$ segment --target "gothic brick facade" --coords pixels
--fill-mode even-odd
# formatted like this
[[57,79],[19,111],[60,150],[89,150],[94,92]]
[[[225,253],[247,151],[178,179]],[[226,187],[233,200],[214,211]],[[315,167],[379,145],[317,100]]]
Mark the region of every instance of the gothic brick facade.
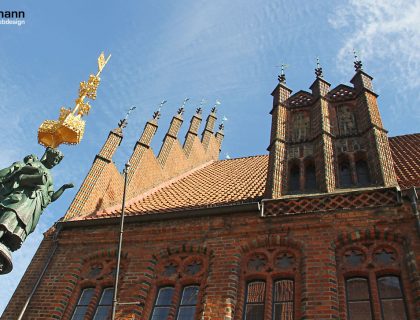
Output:
[[[223,137],[223,125],[215,135],[216,109],[210,111],[200,140],[197,133],[202,119],[200,108],[193,117],[183,144],[176,136],[183,121],[181,109],[173,119],[156,158],[149,145],[158,127],[158,113],[147,123],[130,159],[131,167],[128,178],[128,193],[117,312],[117,319],[201,319],[205,320],[280,319],[420,319],[420,228],[416,191],[420,184],[420,134],[388,138],[382,124],[370,76],[359,68],[351,81],[354,86],[339,85],[332,90],[319,69],[310,92],[300,91],[292,96],[283,76],[273,93],[272,126],[268,155],[217,161]],[[120,128],[111,132],[63,220],[49,230],[1,319],[17,319],[26,304],[22,319],[106,319],[99,315],[111,309],[106,300],[114,282],[123,178],[111,160],[123,136]],[[45,265],[47,271],[39,277]]]

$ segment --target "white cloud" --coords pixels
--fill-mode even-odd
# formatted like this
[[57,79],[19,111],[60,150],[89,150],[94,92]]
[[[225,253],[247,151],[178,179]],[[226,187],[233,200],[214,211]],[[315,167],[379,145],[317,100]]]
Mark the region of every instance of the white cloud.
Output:
[[343,44],[338,54],[338,65],[346,65],[351,53],[354,48],[361,50],[361,57],[364,62],[381,63],[383,67],[389,68],[389,79],[394,82],[403,81],[404,85],[411,89],[420,87],[420,18],[420,1],[388,0],[351,0],[339,6],[329,21],[332,26],[343,31]]

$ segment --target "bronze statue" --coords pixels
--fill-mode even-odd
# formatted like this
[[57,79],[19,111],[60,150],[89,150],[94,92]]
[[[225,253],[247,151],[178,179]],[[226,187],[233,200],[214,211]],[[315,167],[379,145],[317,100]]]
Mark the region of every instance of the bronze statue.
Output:
[[85,123],[82,117],[88,114],[91,107],[87,99],[95,100],[100,80],[100,76],[111,55],[106,58],[103,51],[98,58],[98,73],[90,75],[88,80],[80,82],[78,95],[74,109],[61,107],[58,120],[45,120],[38,129],[38,143],[48,148],[40,160],[34,155],[28,155],[21,161],[13,163],[10,167],[0,170],[0,275],[12,271],[12,263],[11,252],[19,249],[29,234],[33,232],[44,209],[52,202],[56,201],[66,189],[73,188],[73,183],[65,184],[55,192],[53,188],[53,181],[50,170],[62,160],[63,154],[56,148],[63,143],[72,145],[80,143],[84,133]]
[[44,209],[52,202],[56,201],[66,189],[74,187],[72,183],[65,184],[56,191],[53,188],[53,181],[50,170],[62,160],[63,154],[57,149],[48,147],[40,161],[35,155],[29,155],[25,157],[23,162],[15,162],[10,167],[0,170],[0,273],[5,273],[9,261],[11,266],[10,254],[7,250],[14,251],[18,250],[29,234],[33,232]]

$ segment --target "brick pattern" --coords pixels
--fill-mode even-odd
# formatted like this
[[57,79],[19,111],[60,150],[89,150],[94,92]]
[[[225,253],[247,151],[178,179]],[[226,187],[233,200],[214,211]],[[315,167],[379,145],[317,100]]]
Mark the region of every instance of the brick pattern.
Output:
[[[420,318],[420,290],[418,273],[420,241],[415,232],[414,220],[409,203],[405,202],[402,206],[385,208],[355,209],[345,212],[333,211],[328,214],[313,213],[297,216],[280,215],[275,217],[261,218],[258,212],[238,213],[227,215],[138,223],[127,221],[123,246],[125,261],[118,298],[123,302],[141,301],[141,305],[120,307],[118,311],[118,319],[148,319],[158,286],[162,268],[168,262],[199,258],[208,259],[208,272],[199,281],[205,283],[198,307],[199,318],[207,320],[242,319],[244,293],[247,277],[246,261],[254,253],[265,253],[269,259],[282,251],[288,252],[295,256],[297,264],[294,274],[296,278],[295,315],[305,319],[331,319],[344,318],[343,290],[342,281],[345,275],[341,268],[342,250],[359,245],[374,249],[382,245],[391,245],[402,259],[398,268],[394,270],[404,278],[404,295],[408,301],[409,319]],[[82,280],[94,262],[106,262],[109,251],[111,258],[117,246],[118,225],[97,225],[92,227],[66,228],[59,235],[57,252],[29,305],[24,319],[38,320],[55,318],[61,319],[63,314],[74,307],[73,296],[77,296]],[[48,255],[51,241],[45,239],[3,315],[3,319],[15,319]],[[266,269],[258,274],[268,280],[276,277],[276,272]],[[181,285],[184,276],[176,280]]]
[[398,198],[397,191],[394,187],[390,189],[365,190],[360,192],[352,192],[336,194],[330,194],[314,196],[307,196],[295,198],[291,198],[271,200],[264,202],[264,215],[269,216],[273,216],[291,214],[322,212],[327,212],[341,210],[350,210],[371,208],[375,208],[398,205]]
[[[274,109],[271,113],[273,117],[270,145],[269,149],[270,155],[266,192],[267,198],[278,198],[290,193],[289,178],[291,170],[295,163],[300,163],[301,192],[305,192],[302,187],[305,180],[303,161],[314,159],[318,191],[329,193],[339,188],[337,172],[340,158],[359,158],[358,152],[367,153],[367,160],[372,184],[380,186],[396,186],[397,182],[392,155],[386,132],[383,128],[376,99],[376,95],[372,90],[371,77],[362,71],[358,71],[351,81],[355,87],[340,85],[330,91],[330,84],[321,78],[317,78],[311,86],[312,94],[305,91],[300,91],[291,96],[286,96],[284,92],[291,93],[279,84],[273,92],[273,103],[274,107],[280,99],[286,108],[286,113],[281,114]],[[301,121],[302,116],[310,114],[310,127],[307,134],[302,135],[296,127],[296,121]],[[346,115],[341,115],[339,124],[337,110],[343,110],[347,111]],[[286,136],[275,132],[286,128]],[[282,136],[281,143],[275,143],[277,135]]]
[[183,148],[187,157],[190,155],[193,145],[193,144],[197,137],[198,131],[199,128],[202,120],[201,114],[201,110],[198,110],[195,115],[191,118],[190,125],[187,133],[185,137]]
[[[105,177],[106,181],[107,175],[103,173],[113,171],[111,167],[115,166],[111,161],[112,157],[122,140],[122,132],[120,128],[114,129],[116,130],[111,131],[105,143],[95,159],[90,170],[69,208],[65,216],[66,221],[87,211],[94,209],[98,202],[99,197],[105,192],[107,183],[100,177]],[[115,178],[114,183],[117,184],[122,182],[120,177],[114,174],[113,178]],[[93,201],[89,201],[93,195],[96,196]]]
[[291,90],[284,85],[280,83],[273,92],[273,108],[271,112],[272,117],[272,121],[270,139],[270,144],[268,148],[269,154],[269,158],[265,197],[270,198],[275,198],[280,197],[284,192],[287,181],[284,180],[285,164],[284,160],[286,155],[286,140],[287,120],[290,116],[287,111],[285,102],[290,96]]
[[180,114],[176,114],[178,115],[174,116],[170,124],[170,126],[167,133],[164,138],[163,143],[160,150],[157,158],[162,167],[163,167],[168,159],[168,157],[173,145],[177,142],[177,139],[178,133],[183,122],[182,115]]
[[215,123],[217,119],[216,114],[216,110],[213,111],[208,115],[203,133],[202,134],[202,143],[205,150],[209,147],[210,141],[210,139],[213,135],[213,131]]

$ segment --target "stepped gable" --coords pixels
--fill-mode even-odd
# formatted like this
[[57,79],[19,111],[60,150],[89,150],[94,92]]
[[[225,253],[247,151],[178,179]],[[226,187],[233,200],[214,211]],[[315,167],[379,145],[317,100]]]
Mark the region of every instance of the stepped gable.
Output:
[[[191,123],[183,145],[179,140],[177,136],[183,121],[183,108],[180,108],[172,120],[165,136],[158,156],[155,155],[150,145],[157,130],[160,111],[154,113],[152,119],[147,122],[139,139],[136,143],[129,161],[131,165],[128,176],[127,195],[127,202],[157,187],[200,167],[204,164],[217,160],[224,137],[223,126],[220,126],[218,131],[214,134],[214,127],[217,119],[216,115],[217,109],[213,107],[207,118],[201,140],[198,135],[198,131],[201,120],[201,109],[199,108],[191,119]],[[113,156],[122,139],[122,127],[112,131],[94,162],[63,220],[78,220],[95,214],[120,202],[123,188],[123,176],[117,169],[112,161]]]
[[420,134],[409,134],[400,136],[392,137],[389,140],[392,154],[395,164],[395,168],[397,175],[398,183],[401,188],[404,189],[412,187],[420,187]]
[[[198,168],[177,177],[145,192],[127,203],[126,210],[126,215],[138,215],[179,211],[238,204],[260,201],[264,197],[268,160],[268,155],[260,155],[251,157],[214,161],[207,163]],[[415,186],[420,186],[420,165],[418,160],[420,156],[420,134],[411,134],[402,136],[390,137],[390,143],[400,188],[405,189]],[[121,211],[120,206],[113,206],[88,216],[82,219],[93,219],[114,217],[119,215]]]

